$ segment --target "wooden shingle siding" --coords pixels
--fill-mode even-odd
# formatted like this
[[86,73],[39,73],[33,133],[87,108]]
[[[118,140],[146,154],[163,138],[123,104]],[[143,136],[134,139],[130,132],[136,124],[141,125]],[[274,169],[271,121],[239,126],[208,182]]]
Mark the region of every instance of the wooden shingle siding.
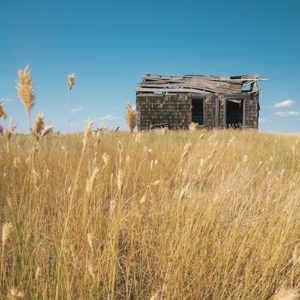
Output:
[[137,110],[138,114],[137,123],[139,130],[148,130],[153,126],[161,124],[165,124],[171,129],[187,129],[191,122],[191,98],[185,95],[159,95],[156,97],[141,97],[137,96]]
[[219,99],[219,123],[218,128],[224,128],[225,124],[224,122],[225,120],[224,121],[225,105],[225,98],[222,96],[220,96]]
[[[138,130],[148,130],[160,125],[168,127],[170,129],[188,129],[192,119],[192,99],[203,99],[203,128],[226,128],[226,101],[231,101],[240,102],[243,107],[243,122],[242,126],[245,128],[258,128],[259,98],[259,91],[256,83],[258,79],[258,75],[246,75],[227,78],[228,82],[226,82],[226,77],[211,77],[213,78],[191,76],[180,78],[166,77],[145,77],[143,83],[139,85],[136,91],[137,122]],[[156,90],[163,85],[163,90],[168,89],[169,85],[174,86],[178,89],[184,83],[185,92],[174,92],[173,88],[167,93]],[[243,80],[253,81],[255,89],[248,92],[242,91]],[[186,92],[190,85],[192,86],[194,92]],[[151,92],[151,87],[155,90]],[[228,91],[232,92],[231,95]]]
[[245,105],[245,126],[248,128],[258,128],[258,93],[257,95],[253,95],[249,97],[247,97]]

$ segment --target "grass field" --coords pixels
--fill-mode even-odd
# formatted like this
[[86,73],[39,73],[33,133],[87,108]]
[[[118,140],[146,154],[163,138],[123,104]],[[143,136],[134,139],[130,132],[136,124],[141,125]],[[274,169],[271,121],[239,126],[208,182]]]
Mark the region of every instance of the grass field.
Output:
[[280,299],[295,299],[300,282],[300,137],[263,134],[253,131],[226,131],[171,132],[163,135],[155,133],[132,134],[124,133],[104,133],[66,136],[50,135],[37,142],[32,137],[14,136],[9,142],[6,137],[0,137],[0,224],[2,228],[2,237],[0,263],[0,299],[45,299],[272,299],[279,289],[287,289],[280,292],[295,298],[275,298]]

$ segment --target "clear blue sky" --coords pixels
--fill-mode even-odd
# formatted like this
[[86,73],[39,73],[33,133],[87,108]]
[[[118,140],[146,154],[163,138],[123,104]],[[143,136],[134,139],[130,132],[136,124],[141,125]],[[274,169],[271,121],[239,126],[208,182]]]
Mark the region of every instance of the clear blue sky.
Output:
[[[94,119],[97,126],[102,118],[106,126],[111,127],[121,126],[125,128],[124,117],[126,102],[136,103],[134,89],[144,72],[182,74],[235,75],[256,73],[271,80],[261,83],[261,111],[260,130],[279,132],[300,132],[300,0],[246,1],[235,0],[203,1],[165,1],[161,0],[143,1],[114,1],[88,0],[84,1],[54,0],[46,0],[8,1],[0,0],[0,98],[4,101],[7,112],[16,120],[20,132],[27,127],[23,107],[16,95],[15,86],[17,69],[29,64],[32,70],[36,97],[36,103],[33,110],[33,117],[39,112],[43,112],[47,123],[52,122],[57,130],[66,130],[66,77],[68,73],[75,72],[77,79],[71,98],[72,112],[70,116],[72,130],[81,129],[85,126],[84,122],[89,118]],[[273,107],[280,102],[279,107]]]

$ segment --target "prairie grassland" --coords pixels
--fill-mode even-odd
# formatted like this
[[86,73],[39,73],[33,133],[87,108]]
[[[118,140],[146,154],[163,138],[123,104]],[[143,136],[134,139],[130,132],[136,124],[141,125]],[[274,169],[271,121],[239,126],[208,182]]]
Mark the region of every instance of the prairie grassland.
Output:
[[2,230],[0,281],[1,290],[0,299],[22,299],[108,299],[270,299],[282,288],[291,289],[295,300],[300,281],[300,137],[259,134],[255,131],[228,131],[171,132],[165,135],[150,133],[137,134],[121,133],[105,133],[62,136],[48,136],[38,142],[29,137],[15,136],[9,141],[3,136],[0,140],[0,223]]

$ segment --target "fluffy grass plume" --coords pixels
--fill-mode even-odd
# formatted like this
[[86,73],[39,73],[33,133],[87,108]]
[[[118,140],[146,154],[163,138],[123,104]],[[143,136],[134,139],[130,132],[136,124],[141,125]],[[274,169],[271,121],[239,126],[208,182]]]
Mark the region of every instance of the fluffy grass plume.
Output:
[[84,134],[65,135],[52,135],[37,144],[32,138],[20,135],[14,137],[7,146],[6,138],[0,137],[0,224],[11,221],[13,225],[13,233],[6,234],[0,239],[5,241],[5,248],[0,241],[0,299],[5,299],[9,296],[27,299],[269,299],[297,299],[300,286],[299,247],[300,217],[300,137],[268,134],[255,131],[215,130],[179,131],[161,135],[156,132],[141,132],[134,136],[124,132],[104,132],[94,133],[90,121]]
[[53,126],[51,125],[49,125],[45,127],[42,131],[40,136],[41,138],[49,134],[53,133]]
[[42,113],[39,113],[35,120],[34,127],[32,131],[32,135],[38,140],[39,140],[43,137],[53,132],[53,126],[51,125],[45,127],[45,123],[44,118]]
[[6,135],[7,137],[9,141],[13,135],[16,128],[16,124],[12,118],[10,120],[10,124],[6,132]]
[[7,115],[4,109],[4,106],[2,102],[0,102],[0,118],[3,118],[1,119],[6,120],[7,119]]
[[195,132],[198,128],[198,124],[193,122],[189,125],[189,128],[190,132]]
[[70,93],[73,88],[74,84],[75,84],[75,80],[76,78],[74,73],[72,73],[67,76],[67,86],[68,90],[67,103],[67,132],[69,132],[69,128],[70,110]]
[[27,65],[24,70],[18,70],[18,82],[16,87],[18,95],[20,99],[23,104],[28,117],[29,127],[30,129],[31,127],[30,113],[32,108],[34,104],[34,93],[30,69],[28,65]]
[[34,128],[33,126],[32,132],[33,136],[37,139],[39,139],[39,138],[41,134],[44,129],[45,124],[43,114],[41,113],[39,113],[36,118],[34,124]]
[[275,295],[273,298],[273,300],[298,300],[300,296],[299,292],[295,289],[289,289],[281,288]]
[[133,132],[135,127],[136,127],[136,112],[130,104],[128,104],[127,107],[126,119],[129,129],[131,133]]
[[12,231],[13,229],[13,227],[11,223],[4,223],[2,226],[2,245],[4,246],[9,239]]
[[20,300],[25,298],[25,296],[23,292],[19,291],[16,289],[11,289],[9,292],[8,296],[7,297],[8,300]]
[[74,73],[72,73],[68,75],[67,80],[67,84],[68,90],[71,90],[73,87],[75,83],[75,80],[76,78]]

